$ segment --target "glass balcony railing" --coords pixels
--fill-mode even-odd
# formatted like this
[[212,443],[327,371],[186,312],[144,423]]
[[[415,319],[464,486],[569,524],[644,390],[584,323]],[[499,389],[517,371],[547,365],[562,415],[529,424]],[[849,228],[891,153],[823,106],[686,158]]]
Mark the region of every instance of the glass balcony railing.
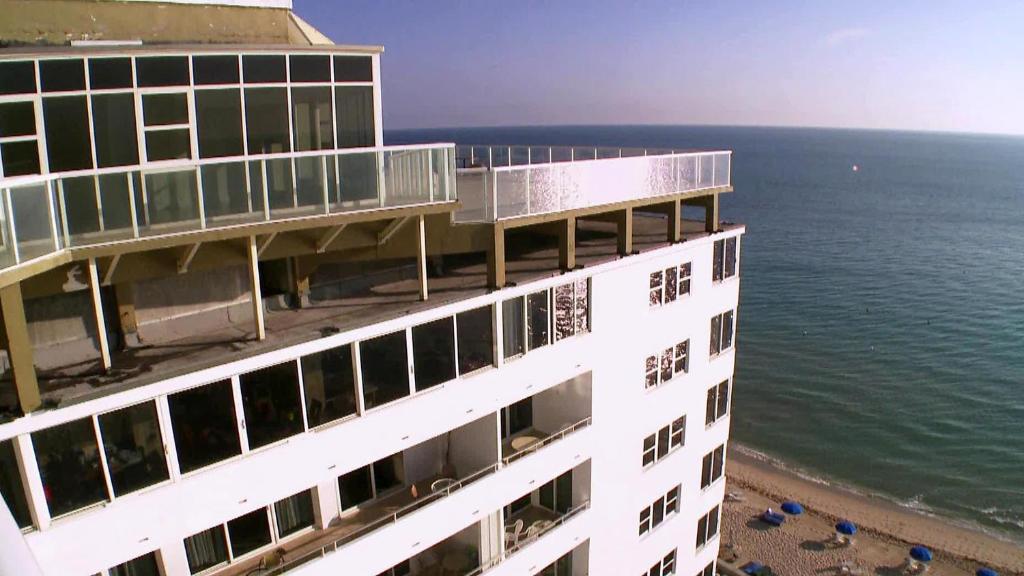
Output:
[[455,216],[457,222],[494,222],[505,219],[550,213],[727,186],[731,186],[731,151],[722,151],[681,153],[670,150],[561,147],[493,147],[470,146],[457,148],[458,182],[462,206]]
[[454,201],[456,197],[454,145],[448,144],[365,148],[166,162],[157,167],[105,169],[0,180],[0,270],[64,249],[175,233],[214,229],[230,226],[373,209]]

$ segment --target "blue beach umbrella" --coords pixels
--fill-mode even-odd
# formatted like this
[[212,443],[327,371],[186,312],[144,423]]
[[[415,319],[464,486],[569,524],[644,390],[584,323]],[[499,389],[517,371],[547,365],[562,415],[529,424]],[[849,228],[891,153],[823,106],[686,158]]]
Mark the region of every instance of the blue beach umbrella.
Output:
[[998,576],[998,574],[995,570],[985,567],[976,570],[976,576]]
[[915,560],[923,562],[928,562],[932,560],[932,555],[931,551],[927,548],[923,546],[918,545],[911,548],[910,551],[910,556]]
[[793,515],[799,515],[803,513],[803,508],[798,502],[788,501],[781,504],[781,509],[788,514]]
[[835,529],[838,533],[846,535],[853,535],[857,532],[857,528],[853,522],[846,520],[842,520],[835,525]]

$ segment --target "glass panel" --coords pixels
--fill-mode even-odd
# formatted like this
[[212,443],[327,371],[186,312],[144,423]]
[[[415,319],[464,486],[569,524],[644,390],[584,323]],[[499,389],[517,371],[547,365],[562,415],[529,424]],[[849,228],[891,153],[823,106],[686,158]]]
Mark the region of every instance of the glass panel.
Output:
[[696,544],[698,548],[704,545],[707,540],[706,535],[707,527],[707,523],[708,519],[707,516],[703,516],[699,519],[698,524],[696,538]]
[[301,87],[292,89],[292,106],[295,149],[299,151],[325,149],[332,149],[334,145],[334,130],[331,97],[331,89],[327,87]]
[[301,359],[307,415],[309,426],[313,427],[351,415],[356,413],[355,385],[350,344],[346,345],[306,356]]
[[39,60],[40,82],[42,92],[76,91],[85,89],[84,61],[80,59],[61,59],[57,60]]
[[342,510],[346,510],[372,499],[371,475],[369,466],[363,466],[343,475],[338,479]]
[[122,229],[130,234],[132,225],[131,203],[129,199],[130,192],[128,178],[135,178],[134,184],[137,188],[141,187],[137,177],[139,173],[126,173],[124,174],[112,174],[99,176],[99,182],[104,226],[107,231]]
[[337,134],[338,148],[366,147],[373,146],[375,138],[374,125],[373,95],[371,87],[335,87],[335,101],[338,118],[337,123]]
[[363,56],[334,56],[334,78],[335,82],[371,82],[373,78],[372,71],[372,58]]
[[217,565],[228,561],[226,542],[223,525],[219,525],[189,537],[184,540],[186,555],[191,574],[195,574]]
[[550,319],[548,303],[548,290],[527,295],[527,320],[528,340],[529,350],[541,347],[549,343],[549,325]]
[[97,162],[100,167],[105,167],[131,165],[139,163],[137,138],[134,137],[136,132],[135,102],[132,94],[103,94],[92,96],[93,121],[96,145]]
[[572,469],[557,477],[555,482],[556,494],[556,512],[563,514],[568,512],[572,505]]
[[671,268],[666,269],[664,279],[665,284],[664,299],[666,303],[675,301],[677,297],[678,280],[677,275],[678,270],[675,266]]
[[723,276],[723,259],[724,241],[719,240],[714,242],[713,249],[713,281],[721,280]]
[[701,483],[701,487],[704,488],[708,487],[712,481],[712,463],[713,454],[709,454],[704,457],[702,462]]
[[33,61],[19,61],[15,62],[0,62],[0,95],[36,93],[35,70],[35,65]]
[[266,508],[261,508],[229,521],[227,525],[229,542],[234,556],[239,557],[271,543],[271,535]]
[[[293,193],[292,170],[292,162],[288,159],[265,160],[250,164],[251,175],[250,182],[257,182],[262,189],[263,170],[266,170],[267,200],[272,211],[280,209],[294,207],[295,201]],[[261,206],[263,201],[261,196],[260,201]]]
[[144,122],[146,126],[156,126],[185,124],[189,123],[187,95],[183,93],[169,93],[165,94],[143,94],[142,99]]
[[415,370],[415,386],[417,390],[424,390],[455,378],[456,374],[455,361],[455,339],[453,318],[447,317],[412,328],[413,352],[413,358]]
[[160,572],[155,552],[151,552],[144,555],[119,565],[115,566],[110,569],[110,576],[160,576]]
[[724,277],[728,278],[734,276],[736,273],[736,263],[737,237],[731,237],[726,240],[724,267]]
[[132,88],[132,79],[131,60],[127,58],[89,58],[89,77],[90,87],[94,90],[103,89]]
[[92,168],[92,150],[89,129],[87,104],[85,95],[43,98],[43,112],[49,167],[51,172],[66,171]]
[[458,337],[458,365],[459,373],[464,375],[486,366],[493,365],[494,361],[492,312],[490,306],[459,313],[456,317]]
[[574,310],[575,304],[572,284],[558,286],[554,289],[555,311],[555,340],[558,341],[573,335],[575,332],[575,327]]
[[231,382],[225,380],[219,382],[180,392],[168,396],[169,409],[178,460],[182,472],[186,473],[241,453]]
[[235,89],[225,90],[196,90],[195,95],[196,117],[196,133],[200,158],[232,156],[243,155],[242,116],[240,90]]
[[555,510],[555,486],[554,488],[555,481],[553,480],[542,485],[538,492],[538,499],[540,506],[541,506],[553,511]]
[[659,497],[654,503],[652,507],[652,526],[656,527],[663,521],[664,517],[664,497]]
[[145,209],[148,225],[156,225],[177,222],[183,222],[198,219],[199,213],[198,209],[196,183],[194,170],[146,174],[144,195],[142,201],[142,205]]
[[323,207],[325,191],[324,187],[325,157],[306,157],[295,159],[296,175],[296,194],[294,201],[297,206],[306,207]]
[[216,55],[214,56],[193,56],[193,80],[195,85],[224,84],[239,84],[239,77],[238,58],[234,55]]
[[115,496],[119,496],[163,481],[169,478],[162,437],[157,417],[155,402],[147,402],[98,416],[106,458]]
[[661,352],[660,357],[660,377],[662,382],[670,380],[673,375],[673,362],[672,349],[670,348]]
[[716,315],[711,319],[710,336],[710,354],[713,356],[717,354],[721,351],[721,345],[720,341],[721,333],[721,325],[722,315]]
[[378,205],[379,199],[378,182],[377,178],[378,172],[377,155],[373,153],[360,153],[358,154],[343,154],[338,156],[338,177],[341,185],[340,190],[340,199],[341,203],[352,202],[362,206],[368,204],[364,201],[370,200],[370,205]]
[[249,154],[279,153],[291,151],[288,122],[287,93],[285,88],[245,89],[245,116],[248,150]]
[[659,459],[664,457],[668,454],[670,430],[667,426],[660,429],[657,435],[657,456]]
[[95,186],[95,180],[91,175],[82,177],[65,178],[60,181],[60,187],[63,197],[64,209],[63,214],[65,218],[69,234],[73,236],[81,234],[96,232],[100,230],[99,211]]
[[26,528],[32,526],[32,521],[29,510],[25,491],[20,471],[14,451],[13,442],[9,440],[0,441],[0,495],[8,507],[19,528]]
[[22,142],[11,142],[0,144],[0,156],[3,160],[4,175],[8,177],[13,176],[36,174],[41,172],[40,168],[37,141],[24,141]]
[[724,417],[727,413],[729,394],[729,382],[727,381],[720,384],[718,388],[717,411],[717,417],[720,418]]
[[313,501],[311,491],[307,490],[274,503],[278,537],[284,537],[306,528],[313,526],[314,519],[313,508]]
[[502,301],[503,352],[505,360],[525,353],[524,322],[524,301],[522,297]]
[[11,189],[11,200],[14,224],[21,261],[25,261],[54,251],[52,224],[48,200],[49,192],[46,184],[34,184]]
[[30,101],[23,101],[0,104],[0,137],[8,137],[34,135],[36,133],[34,104]]
[[291,78],[291,82],[331,82],[330,56],[326,55],[289,55],[289,67]]
[[716,507],[708,514],[707,532],[709,540],[715,536],[718,531],[718,507]]
[[675,347],[675,356],[674,373],[684,373],[688,371],[688,341],[677,344]]
[[203,188],[204,209],[207,218],[248,214],[259,208],[250,205],[249,195],[246,190],[246,180],[245,165],[242,161],[222,164],[207,165],[201,166],[201,173]]
[[287,81],[285,58],[283,55],[246,55],[242,57],[243,65],[244,83],[252,83],[283,82]]
[[297,367],[294,360],[247,373],[239,376],[245,423],[245,430],[251,450],[302,432],[304,428],[302,417]]
[[189,86],[189,69],[187,56],[173,56],[171,57],[141,57],[136,59],[137,79],[138,87],[177,86]]
[[724,461],[724,446],[720,446],[714,451],[713,456],[712,478],[717,479],[721,477],[723,473]]
[[367,409],[382,405],[409,395],[409,375],[407,350],[404,330],[364,341],[359,344],[363,386],[364,404]]
[[716,393],[716,387],[712,387],[707,391],[706,408],[706,425],[712,424],[716,419],[716,404],[717,400]]
[[81,419],[36,432],[31,435],[37,462],[50,515],[54,517],[104,501],[108,498],[98,450],[98,446],[91,417]]
[[733,339],[733,330],[734,326],[733,321],[733,311],[729,311],[724,313],[722,321],[722,349],[726,350],[732,347]]
[[645,360],[645,372],[646,376],[645,381],[645,386],[648,387],[656,386],[658,383],[658,375],[659,371],[658,360],[658,356],[653,355],[647,357]]
[[403,482],[404,470],[403,454],[401,452],[377,461],[373,463],[373,472],[375,492],[378,498],[387,491],[402,485]]
[[188,128],[171,130],[149,131],[146,136],[146,143],[147,161],[156,161],[178,159],[191,159],[191,146]]
[[513,435],[533,427],[533,409],[532,405],[533,397],[528,397],[511,405],[507,408],[508,420],[509,420],[508,429],[508,435]]

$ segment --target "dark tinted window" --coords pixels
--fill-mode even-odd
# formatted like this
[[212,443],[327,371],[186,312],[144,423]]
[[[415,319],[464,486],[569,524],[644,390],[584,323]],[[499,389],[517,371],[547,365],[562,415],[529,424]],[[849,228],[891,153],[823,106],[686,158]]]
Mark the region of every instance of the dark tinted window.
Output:
[[303,431],[297,368],[295,362],[286,362],[239,376],[245,420],[245,428],[251,449],[266,445]]
[[47,92],[85,90],[84,62],[79,59],[62,59],[60,60],[39,60],[41,91]]
[[288,121],[287,93],[285,88],[267,88],[263,89],[245,89],[245,114],[249,154],[290,152],[290,139]]
[[18,62],[0,62],[0,94],[15,94],[36,93],[35,72],[35,66],[33,61],[20,61]]
[[325,55],[291,55],[289,68],[292,82],[330,82],[331,78],[330,61],[330,57]]
[[335,87],[335,95],[337,115],[337,148],[362,147],[374,146],[374,117],[372,87]]
[[132,88],[132,79],[131,60],[127,58],[102,58],[102,59],[89,59],[89,81],[92,89],[107,89]]
[[237,84],[239,80],[238,57],[233,55],[220,55],[216,56],[193,56],[193,80],[196,85],[221,84]]
[[168,479],[169,477],[160,429],[157,418],[155,402],[147,402],[98,416],[99,422],[108,467],[115,495],[119,496]]
[[151,552],[129,561],[113,567],[110,570],[110,576],[160,576],[160,573],[155,552]]
[[219,525],[189,537],[183,540],[190,572],[195,574],[222,563],[227,562],[228,558],[224,529],[223,525]]
[[363,56],[334,56],[334,73],[336,82],[369,82],[373,80],[372,73],[372,58]]
[[493,329],[491,308],[488,306],[460,313],[456,316],[458,339],[458,366],[460,374],[466,374],[486,366],[493,365],[494,359],[493,342]]
[[248,55],[243,57],[243,76],[245,84],[246,83],[286,82],[286,72],[285,57],[282,55]]
[[520,297],[504,301],[502,307],[503,351],[506,359],[516,356],[525,352],[524,324],[524,299]]
[[452,318],[448,317],[412,328],[413,350],[415,373],[415,385],[417,390],[423,390],[455,378],[454,324]]
[[409,375],[407,350],[404,330],[372,339],[360,343],[360,357],[363,381],[364,404],[367,409],[375,407],[409,395]]
[[136,59],[137,79],[139,87],[176,86],[189,86],[189,71],[187,57],[181,56],[172,57],[144,57]]
[[311,428],[356,413],[356,395],[351,353],[351,345],[347,345],[302,357],[301,362],[308,423]]
[[241,453],[230,380],[220,382],[173,394],[168,397],[169,409],[179,464],[182,472],[188,472]]
[[78,420],[36,432],[31,435],[48,507],[51,516],[58,516],[106,500],[108,496],[100,461],[97,442],[91,418],[83,418]]
[[89,130],[86,96],[68,96],[43,98],[43,110],[49,167],[51,172],[87,169],[92,167],[92,154]]
[[549,292],[546,290],[540,292],[534,293],[527,296],[527,316],[528,346],[530,350],[546,345],[549,340],[549,322],[550,316],[549,311],[548,296]]
[[348,509],[373,498],[370,474],[370,466],[363,466],[343,475],[338,479],[342,509]]
[[187,98],[186,93],[170,93],[168,94],[147,94],[142,97],[144,124],[148,126],[157,126],[183,124],[187,124],[189,120]]
[[28,507],[26,496],[14,450],[13,444],[11,440],[0,441],[0,495],[3,499],[19,527],[24,528],[31,526],[32,522]]
[[33,135],[36,133],[34,107],[33,102],[15,102],[0,104],[0,137],[7,137]]
[[0,154],[3,160],[4,176],[11,176],[37,174],[41,173],[39,162],[37,143],[32,141],[0,143]]
[[378,498],[385,492],[402,485],[403,481],[401,475],[403,459],[402,453],[398,453],[388,457],[377,461],[373,463],[373,472],[375,492]]
[[154,161],[191,158],[191,147],[188,129],[179,130],[162,130],[149,132],[146,136],[146,142],[147,160]]
[[507,437],[527,429],[533,426],[533,420],[532,397],[528,397],[502,409],[505,413],[502,419],[502,436]]
[[334,147],[334,129],[331,102],[331,89],[327,87],[302,87],[292,89],[293,127],[295,147],[297,151],[325,149],[330,149]]
[[261,508],[227,522],[228,535],[233,555],[237,557],[271,543],[270,527],[266,508]]
[[200,158],[243,155],[243,146],[240,92],[237,88],[228,90],[196,90],[195,95],[197,134]]
[[136,120],[133,94],[125,93],[121,94],[105,94],[92,96],[93,119],[98,167],[125,166],[139,163],[137,138],[135,138],[135,126]]
[[303,529],[312,526],[314,521],[313,508],[313,501],[311,491],[307,490],[274,503],[278,537],[284,537]]

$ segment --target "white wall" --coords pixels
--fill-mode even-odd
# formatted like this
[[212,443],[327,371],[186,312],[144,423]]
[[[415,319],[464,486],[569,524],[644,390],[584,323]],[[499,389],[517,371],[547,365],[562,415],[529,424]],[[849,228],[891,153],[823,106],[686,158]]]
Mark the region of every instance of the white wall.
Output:
[[576,377],[555,387],[540,392],[533,399],[533,424],[536,429],[549,433],[555,433],[569,425],[574,424],[591,415],[592,401],[591,395],[592,375],[588,373]]

